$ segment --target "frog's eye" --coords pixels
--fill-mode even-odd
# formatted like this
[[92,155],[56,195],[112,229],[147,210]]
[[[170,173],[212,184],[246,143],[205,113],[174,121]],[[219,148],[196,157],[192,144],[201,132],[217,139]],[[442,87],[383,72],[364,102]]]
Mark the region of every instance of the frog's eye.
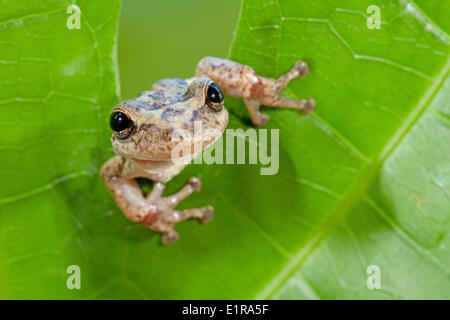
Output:
[[224,94],[221,88],[217,83],[213,82],[212,82],[208,84],[206,91],[206,101],[207,105],[215,111],[219,111],[221,110],[223,106],[222,104],[224,100]]
[[128,137],[132,132],[134,127],[134,124],[130,117],[124,113],[119,111],[116,111],[111,114],[110,119],[110,126],[113,131],[117,133],[120,138],[124,139]]

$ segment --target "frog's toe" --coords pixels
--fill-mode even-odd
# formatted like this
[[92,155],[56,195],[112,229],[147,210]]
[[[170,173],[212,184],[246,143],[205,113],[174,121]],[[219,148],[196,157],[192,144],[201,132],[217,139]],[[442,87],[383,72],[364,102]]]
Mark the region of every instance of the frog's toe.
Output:
[[309,68],[307,64],[303,61],[298,61],[295,65],[294,69],[298,72],[298,77],[304,77],[308,74],[309,70]]
[[269,120],[269,116],[265,114],[259,113],[257,117],[253,117],[252,120],[253,125],[257,126],[258,127],[264,126],[268,121]]
[[201,190],[201,183],[200,179],[196,177],[193,177],[189,179],[188,183],[192,186],[193,190],[194,191],[196,192]]
[[179,239],[179,235],[175,230],[171,230],[169,231],[164,233],[162,236],[161,240],[164,245],[166,245],[171,244],[175,242]]
[[302,113],[306,115],[311,113],[315,108],[315,100],[313,99],[308,99],[304,100],[301,100],[301,105],[299,109]]
[[214,214],[214,209],[212,206],[208,206],[203,208],[202,209],[202,215],[199,219],[200,222],[203,223],[209,222],[213,218]]

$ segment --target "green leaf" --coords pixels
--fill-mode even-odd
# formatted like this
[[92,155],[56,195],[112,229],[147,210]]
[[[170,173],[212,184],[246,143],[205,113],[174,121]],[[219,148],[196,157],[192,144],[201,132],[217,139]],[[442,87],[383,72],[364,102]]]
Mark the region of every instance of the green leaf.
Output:
[[[291,212],[313,224],[305,232],[293,226],[282,230],[291,235],[292,243],[284,243],[280,236],[274,237],[291,255],[281,269],[261,288],[256,289],[256,298],[320,298],[324,299],[397,298],[449,298],[450,243],[449,239],[450,203],[449,193],[450,171],[448,141],[450,137],[449,131],[450,97],[448,20],[442,28],[423,12],[420,6],[410,1],[325,1],[244,1],[241,17],[231,56],[238,61],[251,64],[260,74],[276,77],[302,58],[312,66],[309,77],[291,84],[286,92],[295,98],[314,97],[317,102],[316,112],[309,117],[300,119],[287,112],[272,112],[280,131],[281,144],[294,159],[294,168],[284,174],[298,183],[297,204],[290,202]],[[381,13],[381,29],[368,29],[366,8],[374,4],[378,5]],[[435,1],[426,1],[427,9],[434,14],[449,17],[450,5]],[[372,264],[380,270],[381,288],[370,290],[366,283],[373,274]],[[281,163],[279,179],[286,164]],[[267,222],[260,222],[266,229]]]
[[[315,97],[318,109],[307,118],[292,110],[264,109],[271,118],[267,128],[280,130],[279,173],[272,176],[260,176],[260,165],[190,165],[169,184],[168,194],[182,186],[191,175],[202,178],[203,190],[182,202],[182,209],[212,204],[216,210],[214,221],[202,226],[191,220],[176,226],[181,238],[174,246],[159,246],[159,235],[127,220],[117,208],[97,174],[99,167],[112,154],[106,117],[116,101],[114,46],[118,1],[79,1],[83,17],[80,31],[65,29],[67,0],[45,4],[31,0],[25,9],[9,2],[0,15],[0,107],[5,117],[6,133],[0,140],[1,167],[0,204],[0,295],[4,298],[283,298],[450,298],[449,271],[450,171],[448,143],[450,114],[449,5],[441,1],[346,1],[244,0],[230,58],[251,65],[260,75],[276,77],[290,69],[296,60],[306,60],[311,68],[307,78],[292,80],[284,94],[296,98]],[[248,116],[240,99],[228,99],[231,128],[249,128]],[[71,264],[81,268],[81,290],[66,290],[67,268]],[[368,29],[366,8],[374,3],[381,8],[381,29]],[[369,266],[379,266],[382,288],[370,290],[366,285]]]
[[[97,172],[102,163],[108,159],[110,153],[109,132],[106,120],[112,106],[118,102],[116,79],[116,26],[120,5],[119,0],[76,1],[81,11],[80,29],[69,29],[66,22],[76,11],[66,11],[73,1],[64,0],[50,1],[29,0],[24,3],[16,1],[3,1],[0,16],[0,110],[4,116],[3,133],[0,139],[0,178],[2,182],[0,186],[0,298],[71,298],[81,293],[66,289],[66,269],[70,265],[79,263],[83,256],[79,235],[84,219],[98,219],[99,215],[104,216],[109,212],[94,209],[93,202],[85,206],[84,198],[95,185],[100,190]],[[85,276],[90,275],[86,268]]]

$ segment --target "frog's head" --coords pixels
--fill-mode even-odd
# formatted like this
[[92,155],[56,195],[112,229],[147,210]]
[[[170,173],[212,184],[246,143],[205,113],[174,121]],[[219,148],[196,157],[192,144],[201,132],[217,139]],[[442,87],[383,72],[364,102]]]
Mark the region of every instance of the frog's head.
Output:
[[177,157],[193,154],[204,149],[220,138],[228,122],[228,114],[224,106],[224,93],[218,84],[207,78],[194,78],[181,83],[168,81],[156,86],[157,90],[143,93],[136,99],[124,101],[114,108],[110,117],[110,124],[113,131],[112,142],[115,152],[119,155],[126,157],[143,160],[167,161]]

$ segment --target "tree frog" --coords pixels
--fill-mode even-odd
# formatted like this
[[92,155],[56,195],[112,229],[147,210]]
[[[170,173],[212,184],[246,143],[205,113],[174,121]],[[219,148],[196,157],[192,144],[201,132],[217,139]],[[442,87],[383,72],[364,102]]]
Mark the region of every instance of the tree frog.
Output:
[[[180,144],[200,145],[202,151],[219,138],[228,124],[228,114],[224,106],[225,95],[243,98],[252,122],[256,126],[262,126],[267,122],[268,116],[259,112],[260,104],[272,107],[294,108],[305,114],[311,113],[315,106],[314,99],[294,100],[278,95],[293,78],[306,76],[309,68],[305,62],[299,60],[290,71],[276,79],[259,76],[251,67],[225,59],[205,57],[198,63],[194,77],[186,80],[174,78],[160,80],[153,85],[150,91],[143,92],[134,99],[124,101],[114,107],[110,116],[110,125],[113,132],[111,139],[113,148],[116,154],[102,166],[100,174],[116,203],[127,218],[133,222],[142,224],[155,231],[162,233],[162,244],[169,244],[178,240],[179,236],[174,227],[177,223],[193,217],[203,223],[212,219],[214,211],[212,206],[183,210],[174,209],[180,201],[201,188],[201,181],[193,176],[184,187],[173,195],[162,196],[164,185],[185,167],[186,163],[172,161],[172,151]],[[202,125],[202,136],[195,135],[191,141],[185,141],[174,133],[178,128],[192,132],[196,121]],[[153,187],[148,195],[144,196],[136,180],[139,176],[154,181]]]

